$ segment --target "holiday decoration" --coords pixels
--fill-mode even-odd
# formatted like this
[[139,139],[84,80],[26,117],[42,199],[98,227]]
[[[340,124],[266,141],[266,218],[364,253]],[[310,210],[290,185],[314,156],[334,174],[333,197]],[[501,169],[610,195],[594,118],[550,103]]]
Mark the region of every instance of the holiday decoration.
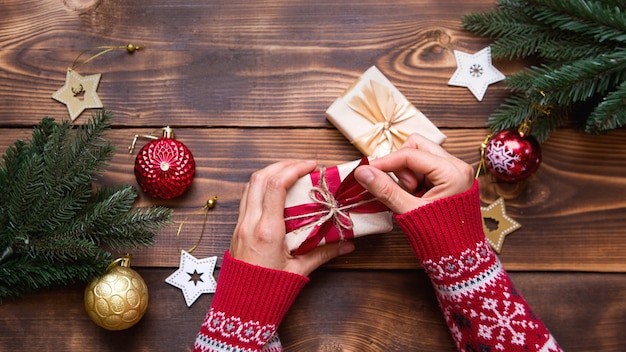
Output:
[[0,260],[0,298],[15,297],[46,287],[68,285],[78,281],[87,281],[102,273],[110,262],[112,255],[108,250],[128,249],[151,245],[156,231],[170,222],[171,209],[161,207],[138,208],[132,206],[137,196],[136,190],[131,186],[101,187],[95,188],[92,183],[93,178],[100,176],[114,153],[114,146],[103,138],[113,115],[102,109],[83,125],[73,129],[70,121],[56,123],[52,118],[45,118],[34,128],[31,140],[27,142],[19,140],[6,150],[0,169]]
[[214,256],[201,259],[197,259],[186,251],[184,249],[181,254],[179,269],[165,279],[165,282],[170,284],[182,290],[187,306],[190,307],[202,293],[214,293],[217,284],[213,274],[218,256]]
[[468,88],[477,100],[481,101],[489,85],[501,81],[506,77],[492,65],[491,52],[490,46],[485,48],[474,54],[470,54],[456,50],[454,52],[457,65],[457,69],[448,82],[449,85],[464,87]]
[[[481,207],[481,214],[483,218],[483,227],[487,240],[492,248],[498,253],[500,253],[506,235],[507,235],[520,228],[522,226],[506,214],[506,210],[503,198],[498,198],[496,201],[485,207]],[[496,226],[488,226],[487,223],[490,223]]]
[[436,143],[441,144],[446,137],[429,119],[410,103],[406,98],[376,67],[372,66],[349,88],[338,98],[331,105],[326,112],[327,119],[366,156],[381,156],[399,148],[411,133],[417,132]]
[[52,96],[52,98],[66,105],[72,121],[82,114],[83,110],[94,108],[103,108],[103,105],[96,91],[101,78],[101,74],[97,74],[86,76],[82,76],[75,71],[76,68],[110,51],[122,48],[131,53],[144,48],[144,46],[136,46],[132,44],[122,46],[101,46],[94,49],[102,49],[102,51],[79,63],[78,60],[87,50],[83,51],[74,61],[71,67],[67,68],[66,80],[64,86],[55,92]]
[[147,287],[142,277],[134,270],[130,268],[131,255],[126,255],[109,265],[105,274],[95,279],[86,286],[84,293],[84,306],[89,316],[97,325],[106,329],[115,331],[129,328],[141,320],[147,308],[149,298]]
[[101,74],[96,74],[83,77],[72,69],[68,67],[65,85],[53,94],[52,98],[66,105],[72,121],[76,119],[84,110],[92,108],[102,108],[103,105],[96,92],[101,78]]
[[301,178],[288,190],[287,194],[284,214],[287,233],[286,240],[288,248],[295,254],[303,254],[324,243],[336,242],[366,235],[389,232],[393,229],[392,216],[391,211],[368,192],[354,179],[353,171],[357,166],[367,164],[369,160],[365,157],[361,160],[315,171],[306,176]]
[[[155,198],[166,199],[171,199],[180,196],[188,189],[192,182],[195,174],[195,161],[191,152],[184,144],[174,139],[173,130],[169,127],[163,128],[163,137],[152,141],[146,144],[139,152],[136,158],[134,170],[137,181],[145,193]],[[132,153],[135,143],[139,137],[138,134],[129,149]]]
[[[519,126],[537,106],[552,106],[551,114],[537,120],[534,124],[532,133],[541,143],[547,140],[551,132],[568,119],[570,112],[575,111],[584,119],[585,130],[589,133],[602,133],[624,125],[626,121],[626,72],[624,39],[626,35],[626,18],[623,1],[587,0],[500,0],[493,11],[469,14],[463,18],[463,26],[471,32],[495,39],[491,46],[494,57],[505,59],[532,58],[538,65],[529,67],[507,78],[505,82],[512,95],[488,118],[489,127],[496,132]],[[579,107],[584,101],[585,109]]]
[[180,224],[176,236],[176,248],[181,254],[179,269],[168,277],[165,282],[181,289],[188,307],[192,305],[202,293],[211,293],[215,292],[216,284],[213,274],[217,258],[216,256],[205,258],[199,260],[189,254],[197,248],[203,237],[208,213],[217,205],[217,196],[214,197],[209,199],[200,211],[204,211],[204,219],[201,232],[197,242],[193,247],[187,250],[179,250],[179,238],[181,234],[183,225],[195,212],[185,218]]
[[490,137],[487,143],[484,151],[485,155],[485,165],[488,171],[498,179],[505,182],[519,182],[524,180],[531,176],[539,167],[541,160],[541,152],[540,145],[534,137],[520,133],[518,129],[509,129],[500,132]]

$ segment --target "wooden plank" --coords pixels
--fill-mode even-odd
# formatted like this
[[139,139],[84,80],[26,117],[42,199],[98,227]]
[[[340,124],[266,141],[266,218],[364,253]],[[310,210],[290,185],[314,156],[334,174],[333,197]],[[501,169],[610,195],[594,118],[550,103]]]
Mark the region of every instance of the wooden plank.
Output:
[[[490,1],[366,1],[362,2],[328,1],[305,2],[282,0],[258,2],[241,0],[208,2],[199,0],[134,2],[120,1],[31,1],[3,1],[0,22],[0,121],[10,125],[31,125],[44,116],[67,117],[65,106],[51,99],[51,94],[63,86],[67,69],[83,50],[104,45],[146,44],[146,49],[129,56],[122,49],[105,55],[76,69],[81,75],[103,73],[98,92],[105,107],[117,113],[117,123],[126,126],[159,126],[165,123],[176,126],[289,126],[328,127],[323,111],[370,65],[377,65],[412,102],[441,127],[483,127],[489,113],[497,108],[507,94],[502,83],[494,84],[479,104],[466,88],[448,86],[447,82],[456,68],[453,50],[474,52],[488,45],[489,41],[460,30],[460,19],[463,14],[493,6]],[[517,63],[497,62],[498,67],[506,74],[521,68]],[[98,51],[93,50],[80,57],[79,63]],[[71,10],[80,4],[82,11]]]
[[[280,327],[279,332],[286,351],[452,351],[454,346],[427,278],[421,270],[393,271],[334,271],[322,270],[314,273],[310,284],[302,291]],[[202,295],[191,308],[186,308],[181,292],[163,281],[174,269],[163,268],[159,269],[138,269],[150,289],[150,302],[143,320],[128,330],[112,332],[100,328],[91,322],[84,311],[82,285],[44,292],[0,304],[0,345],[3,349],[19,351],[48,350],[54,345],[54,350],[75,351],[79,350],[102,351],[182,351],[190,349],[212,299],[210,294]],[[512,280],[566,351],[621,351],[626,341],[622,328],[626,323],[626,305],[622,299],[626,293],[626,283],[622,274],[574,273],[512,273]]]
[[[553,270],[626,271],[626,238],[623,233],[626,223],[624,216],[626,188],[623,166],[626,161],[626,131],[620,130],[606,136],[590,136],[570,130],[563,130],[555,134],[543,147],[544,161],[538,172],[529,180],[521,193],[507,202],[509,215],[523,224],[523,228],[507,237],[500,257],[510,270]],[[171,201],[156,201],[142,194],[137,201],[138,206],[157,204],[173,207],[176,224],[159,233],[155,246],[135,252],[135,263],[139,266],[177,266],[179,258],[175,243],[177,227],[187,216],[200,209],[209,197],[219,196],[218,207],[210,213],[207,227],[196,254],[202,256],[221,255],[228,245],[237,218],[238,202],[243,186],[252,172],[280,159],[307,158],[317,160],[322,165],[330,166],[360,158],[358,153],[337,130],[282,129],[183,128],[175,130],[177,137],[193,151],[197,164],[197,176],[188,194]],[[391,233],[357,240],[357,251],[332,263],[335,267],[368,268],[414,268],[418,265],[403,235],[397,228]],[[113,129],[107,138],[119,148],[105,175],[97,184],[136,184],[133,172],[134,155],[126,154],[126,148],[135,133],[146,132],[138,129]],[[484,130],[451,130],[444,130],[449,137],[444,145],[451,153],[474,165],[478,163],[478,146],[486,134]],[[180,246],[187,249],[197,242],[203,217],[198,214],[184,222]],[[18,136],[28,137],[30,132],[22,129],[0,129],[0,145],[3,150]],[[486,200],[494,200],[493,184],[484,184],[483,193]]]

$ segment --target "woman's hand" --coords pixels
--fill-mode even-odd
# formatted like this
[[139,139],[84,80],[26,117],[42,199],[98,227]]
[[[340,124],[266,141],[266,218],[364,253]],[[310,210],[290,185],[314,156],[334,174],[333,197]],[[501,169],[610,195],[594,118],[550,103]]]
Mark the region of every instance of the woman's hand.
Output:
[[315,161],[298,161],[290,160],[276,163],[254,173],[244,189],[239,208],[239,215],[230,246],[230,253],[232,257],[248,263],[268,268],[286,271],[306,276],[324,263],[339,255],[348,253],[355,249],[351,242],[344,242],[328,244],[318,247],[306,254],[295,256],[291,255],[285,241],[284,209],[287,190],[301,177],[306,175],[315,169],[316,165]]
[[[412,134],[400,149],[385,156],[371,161],[369,166],[359,166],[355,172],[355,179],[395,213],[402,214],[434,201],[464,192],[472,187],[474,180],[473,168],[463,161],[451,155],[440,146],[418,134]],[[393,172],[398,178],[398,183],[394,182],[386,173]],[[414,194],[424,192],[421,196],[417,197]]]

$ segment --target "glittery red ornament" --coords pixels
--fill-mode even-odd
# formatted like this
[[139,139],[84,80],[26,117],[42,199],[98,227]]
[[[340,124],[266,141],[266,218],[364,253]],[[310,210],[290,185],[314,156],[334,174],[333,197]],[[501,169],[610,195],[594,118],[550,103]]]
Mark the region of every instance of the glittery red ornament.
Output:
[[526,179],[536,172],[540,164],[542,156],[540,146],[536,139],[529,135],[525,135],[514,129],[509,129],[500,132],[491,137],[488,141],[485,150],[485,164],[487,168],[497,179],[507,182],[518,182]]
[[155,198],[166,199],[171,199],[180,196],[188,189],[195,175],[195,162],[192,154],[188,148],[182,143],[174,139],[172,130],[167,126],[164,130],[163,137],[152,141],[146,144],[139,152],[135,161],[135,166],[134,170],[137,181],[145,193]]

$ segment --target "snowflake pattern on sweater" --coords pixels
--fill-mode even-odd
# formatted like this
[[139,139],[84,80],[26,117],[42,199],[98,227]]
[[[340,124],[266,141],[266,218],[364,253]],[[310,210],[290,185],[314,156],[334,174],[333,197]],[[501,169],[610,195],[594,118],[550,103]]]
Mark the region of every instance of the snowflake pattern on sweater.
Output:
[[[447,324],[459,351],[466,352],[483,351],[487,352],[520,351],[561,352],[559,345],[515,288],[497,256],[487,242],[483,232],[477,183],[465,193],[437,201],[404,214],[394,216],[407,236],[411,247],[429,275]],[[281,352],[283,349],[276,331],[285,314],[302,288],[308,281],[306,277],[251,265],[232,258],[227,250],[224,257],[216,292],[210,309],[197,337],[193,352]]]
[[446,320],[459,351],[561,351],[555,341],[515,288],[506,272],[486,241],[480,241],[475,248],[466,250],[457,257],[448,256],[437,261],[427,260],[422,262],[429,275],[436,290],[436,294]]

